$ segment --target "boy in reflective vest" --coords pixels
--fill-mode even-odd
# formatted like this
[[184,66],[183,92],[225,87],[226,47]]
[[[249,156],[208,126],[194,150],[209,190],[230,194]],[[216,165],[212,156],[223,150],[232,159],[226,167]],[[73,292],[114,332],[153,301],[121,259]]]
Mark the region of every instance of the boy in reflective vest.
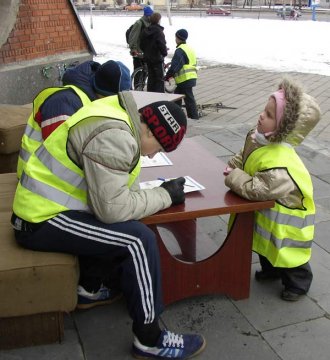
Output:
[[[199,334],[176,334],[160,327],[159,318],[163,308],[159,253],[155,235],[140,219],[176,204],[185,202],[184,178],[173,179],[154,189],[142,190],[139,185],[140,159],[141,155],[152,157],[160,151],[170,152],[176,149],[186,133],[187,119],[180,107],[173,102],[161,101],[148,104],[139,110],[131,92],[127,91],[115,96],[104,97],[83,107],[54,131],[47,138],[30,157],[18,184],[14,200],[12,221],[17,242],[23,247],[37,251],[61,252],[94,259],[99,265],[100,273],[106,275],[112,289],[117,288],[125,297],[129,313],[133,320],[132,329],[134,334],[133,355],[139,358],[167,358],[184,359],[200,353],[205,347],[205,339]],[[88,284],[82,277],[79,281],[84,295],[89,295],[92,302],[94,294],[87,288]],[[96,290],[102,285],[102,279],[98,282]]]
[[20,177],[26,162],[34,150],[60,125],[84,105],[101,97],[117,94],[118,92],[130,89],[130,76],[129,69],[119,61],[110,60],[102,64],[92,61],[87,61],[67,70],[64,74],[62,79],[64,87],[52,87],[42,90],[35,98],[33,102],[33,111],[28,120],[26,128],[22,138],[21,148],[18,160],[17,174],[20,179]]
[[[102,97],[117,94],[121,91],[130,89],[130,73],[128,68],[122,63],[118,61],[110,60],[102,64],[92,61],[87,61],[67,70],[64,74],[62,80],[64,86],[46,88],[37,95],[33,102],[33,111],[29,118],[23,137],[18,161],[17,174],[19,179],[24,170],[26,163],[35,150],[49,137],[56,128],[66,121],[83,106]],[[93,293],[93,298],[86,302],[85,294],[80,286],[78,288],[78,301],[77,308],[81,308],[85,309],[99,305],[107,304],[118,298],[118,293],[103,284],[100,289],[96,289],[97,295]],[[94,265],[94,260],[85,256],[79,258],[80,266],[80,274],[85,277],[85,283],[87,276],[93,280],[89,281],[93,284],[95,276],[101,276],[98,264]]]
[[320,120],[320,110],[315,100],[304,92],[297,84],[286,78],[279,84],[279,89],[270,96],[264,110],[259,116],[257,126],[248,133],[243,149],[230,160],[224,172],[226,176],[225,183],[232,191],[249,200],[275,200],[275,206],[271,209],[256,211],[253,238],[253,251],[259,254],[261,271],[256,271],[255,277],[257,281],[281,279],[284,288],[281,294],[281,299],[289,301],[296,301],[309,291],[313,276],[309,263],[314,233],[315,206],[313,199],[313,188],[311,178],[308,171],[293,148],[299,145]]
[[[188,33],[186,29],[179,29],[175,35],[175,39],[177,46],[171,62],[171,65],[164,78],[164,81],[168,81],[172,77],[174,77],[176,85],[175,93],[185,95],[184,100],[188,118],[197,120],[199,117],[196,103],[193,92],[193,87],[196,87],[197,77],[197,60],[195,52],[191,47],[186,44],[186,41],[188,37]],[[181,107],[182,100],[177,102]]]

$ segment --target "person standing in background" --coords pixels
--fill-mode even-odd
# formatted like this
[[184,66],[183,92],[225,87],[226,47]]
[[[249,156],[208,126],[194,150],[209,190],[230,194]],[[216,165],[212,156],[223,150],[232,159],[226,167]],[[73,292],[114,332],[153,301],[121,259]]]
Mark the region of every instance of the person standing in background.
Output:
[[160,24],[161,14],[155,11],[150,17],[150,26],[146,28],[142,31],[140,45],[142,50],[144,54],[144,60],[146,61],[148,68],[148,76],[147,91],[154,92],[165,92],[164,81],[163,79],[164,75],[164,59],[167,55],[167,50],[165,37],[164,33],[164,29]]
[[140,46],[140,40],[142,31],[150,25],[150,17],[153,13],[153,9],[149,6],[144,7],[144,15],[139,19],[135,22],[129,34],[128,39],[128,44],[130,49],[130,53],[133,58],[133,71],[144,64],[143,53]]

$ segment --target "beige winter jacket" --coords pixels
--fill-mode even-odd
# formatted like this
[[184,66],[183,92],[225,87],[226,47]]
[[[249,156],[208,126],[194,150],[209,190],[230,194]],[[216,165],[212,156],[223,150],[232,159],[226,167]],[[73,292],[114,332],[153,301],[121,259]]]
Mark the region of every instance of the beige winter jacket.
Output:
[[[84,171],[88,188],[88,200],[90,208],[96,217],[101,221],[107,223],[113,223],[140,219],[167,208],[171,205],[171,199],[169,193],[162,187],[149,190],[140,190],[138,178],[129,189],[128,184],[129,174],[136,165],[140,156],[140,137],[136,138],[127,124],[122,121],[106,118],[89,118],[82,121],[70,130],[67,149],[69,155]],[[121,104],[125,108],[137,131],[140,135],[140,119],[135,102],[130,92],[121,92],[119,96]]]
[[[228,166],[234,169],[225,177],[225,184],[232,190],[239,195],[250,200],[276,200],[281,204],[290,208],[296,207],[300,207],[302,201],[300,192],[285,169],[271,169],[260,172],[256,172],[252,177],[243,170],[245,161],[252,151],[262,146],[268,146],[257,143],[253,136],[255,129],[252,129],[248,134],[244,146],[239,153],[234,156],[228,163]],[[298,119],[293,130],[286,136],[283,143],[287,146],[295,146],[300,144],[311,130],[315,127],[320,118],[320,110],[314,99],[310,96],[304,93],[300,101],[300,106]]]

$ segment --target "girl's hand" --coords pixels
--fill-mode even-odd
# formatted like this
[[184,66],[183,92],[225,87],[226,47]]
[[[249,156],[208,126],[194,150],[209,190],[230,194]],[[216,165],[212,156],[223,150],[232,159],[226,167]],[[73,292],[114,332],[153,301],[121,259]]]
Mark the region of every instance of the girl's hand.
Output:
[[223,174],[226,176],[234,169],[228,166],[224,169]]

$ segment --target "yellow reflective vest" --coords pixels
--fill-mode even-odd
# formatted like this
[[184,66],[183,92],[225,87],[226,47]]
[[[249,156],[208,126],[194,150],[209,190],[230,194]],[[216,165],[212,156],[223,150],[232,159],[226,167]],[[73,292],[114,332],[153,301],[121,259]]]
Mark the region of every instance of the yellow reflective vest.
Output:
[[[119,104],[118,96],[112,96],[97,100],[82,108],[56,129],[53,132],[38,148],[30,157],[27,162],[17,187],[14,200],[13,209],[14,213],[19,217],[31,223],[38,223],[49,219],[64,211],[71,210],[90,211],[87,202],[87,187],[83,170],[76,165],[69,157],[66,150],[68,136],[70,128],[86,118],[93,117],[99,117],[111,119],[121,120],[127,123],[132,130],[133,134],[137,135],[136,130],[126,112]],[[133,183],[139,174],[141,166],[140,160],[129,176],[128,184],[129,188]]]
[[250,154],[244,165],[244,170],[252,176],[257,172],[277,168],[285,168],[300,191],[302,196],[302,204],[301,208],[287,208],[276,201],[274,207],[270,209],[260,210],[255,212],[255,223],[253,237],[253,250],[259,254],[265,256],[273,266],[278,267],[292,268],[304,264],[309,261],[311,254],[311,248],[314,235],[315,206],[313,199],[313,188],[311,178],[305,166],[293,148],[287,146],[282,144],[271,144],[257,149]]
[[196,56],[194,51],[191,47],[186,44],[181,44],[177,47],[184,51],[188,57],[189,63],[184,65],[180,70],[178,73],[176,73],[174,77],[175,79],[176,84],[179,84],[188,80],[193,79],[197,79],[197,61]]
[[25,166],[27,161],[33,152],[39,147],[43,140],[40,126],[35,119],[35,117],[43,103],[52,95],[59,91],[66,90],[70,87],[78,95],[83,105],[90,103],[91,101],[87,95],[81,90],[75,86],[69,85],[70,86],[59,87],[55,87],[47,88],[41,91],[35,98],[33,102],[33,109],[31,114],[27,122],[26,128],[22,138],[21,147],[18,159],[17,171],[17,175],[19,179],[20,178]]

